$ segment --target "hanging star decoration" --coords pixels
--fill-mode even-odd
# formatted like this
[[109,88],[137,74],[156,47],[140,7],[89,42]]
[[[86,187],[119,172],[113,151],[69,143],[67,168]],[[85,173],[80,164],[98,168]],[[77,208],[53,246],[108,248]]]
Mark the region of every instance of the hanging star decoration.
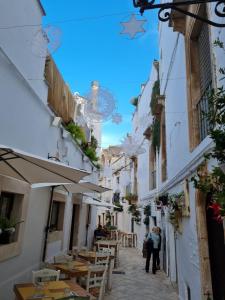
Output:
[[136,19],[136,18],[135,14],[132,14],[129,20],[130,21],[125,22],[121,22],[122,27],[123,25],[123,31],[122,29],[121,34],[125,34],[129,35],[130,38],[133,39],[140,33],[145,33],[146,31],[143,26],[146,21],[145,19],[140,20]]
[[117,113],[114,113],[112,116],[112,122],[116,124],[120,124],[122,122],[122,118],[121,114]]

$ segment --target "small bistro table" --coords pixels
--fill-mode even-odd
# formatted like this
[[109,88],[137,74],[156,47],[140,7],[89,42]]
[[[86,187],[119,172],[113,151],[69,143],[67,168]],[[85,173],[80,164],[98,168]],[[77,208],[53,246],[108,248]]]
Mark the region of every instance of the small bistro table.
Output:
[[97,248],[98,249],[102,247],[107,248],[111,248],[115,249],[114,256],[115,254],[114,267],[116,268],[118,267],[119,255],[119,242],[115,240],[98,240],[100,241],[96,241],[95,244]]
[[[112,288],[112,272],[114,265],[114,259],[115,259],[114,255],[110,255],[109,258],[109,265],[107,277],[107,289],[110,291]],[[96,257],[96,252],[94,251],[82,251],[78,253],[78,255],[79,257],[88,261],[93,264],[95,263]]]
[[[89,293],[75,282],[68,280],[64,280],[66,281],[57,281],[45,282],[42,290],[44,295],[41,299],[41,297],[38,298],[40,300],[48,300],[52,300],[59,299],[65,297],[65,289],[68,289],[76,294],[77,296],[84,297],[84,299],[91,299],[91,294]],[[34,298],[35,293],[35,287],[33,283],[25,283],[23,284],[18,284],[14,285],[14,292],[16,296],[16,300],[28,300],[33,298],[33,299],[38,299]]]
[[87,263],[76,260],[74,260],[68,263],[57,263],[51,264],[48,266],[55,269],[61,271],[61,273],[65,274],[72,278],[78,278],[84,276],[88,274],[88,261]]

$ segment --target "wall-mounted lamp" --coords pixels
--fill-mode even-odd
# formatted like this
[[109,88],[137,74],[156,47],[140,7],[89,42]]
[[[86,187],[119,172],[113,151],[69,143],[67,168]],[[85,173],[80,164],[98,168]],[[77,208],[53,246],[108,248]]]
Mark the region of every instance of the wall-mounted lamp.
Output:
[[55,156],[51,156],[48,152],[48,159],[51,159],[55,161],[61,162],[59,158]]
[[156,0],[133,0],[133,3],[134,7],[139,7],[140,9],[140,13],[143,14],[145,10],[155,9],[159,9],[158,14],[158,19],[163,22],[169,21],[171,18],[171,11],[176,11],[185,15],[187,15],[194,18],[199,20],[212,26],[219,27],[225,27],[225,23],[223,24],[214,22],[203,17],[197,14],[195,14],[187,10],[186,7],[188,5],[204,4],[211,3],[216,3],[214,11],[215,15],[222,18],[225,17],[225,0],[197,0],[175,1],[165,3],[157,4],[155,4]]
[[55,127],[60,127],[60,126],[62,122],[62,118],[60,117],[54,117],[52,122],[51,125]]

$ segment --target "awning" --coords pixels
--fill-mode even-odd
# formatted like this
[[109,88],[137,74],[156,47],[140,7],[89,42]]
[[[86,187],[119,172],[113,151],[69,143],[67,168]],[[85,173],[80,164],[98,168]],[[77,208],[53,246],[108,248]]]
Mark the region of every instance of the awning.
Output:
[[30,184],[45,183],[63,184],[66,183],[76,183],[86,176],[91,174],[85,171],[73,168],[62,163],[57,162],[48,160],[38,156],[31,154],[12,148],[0,145],[0,174],[24,181]]
[[116,206],[110,203],[106,203],[108,202],[94,200],[90,198],[85,198],[87,199],[83,199],[82,203],[93,205],[98,206],[105,207],[109,208],[116,207]]
[[92,193],[94,192],[101,193],[111,190],[109,189],[96,184],[90,182],[84,181],[82,181],[76,184],[66,185],[65,184],[65,189],[70,192],[73,193]]

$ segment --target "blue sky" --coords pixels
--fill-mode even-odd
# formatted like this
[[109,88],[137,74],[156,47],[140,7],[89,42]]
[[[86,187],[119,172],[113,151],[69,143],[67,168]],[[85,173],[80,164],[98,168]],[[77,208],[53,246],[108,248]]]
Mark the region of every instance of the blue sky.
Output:
[[[140,37],[132,40],[125,35],[120,34],[122,27],[120,23],[128,20],[132,12],[138,13],[137,9],[133,9],[132,0],[91,0],[87,1],[69,0],[42,0],[47,15],[44,19],[44,22],[59,27],[62,32],[62,40],[60,46],[54,54],[54,58],[65,80],[69,85],[73,92],[78,91],[81,95],[85,95],[89,89],[91,81],[98,80],[102,86],[111,91],[117,102],[118,111],[123,117],[123,122],[117,125],[110,122],[104,123],[102,128],[103,134],[102,147],[106,147],[110,145],[118,144],[127,132],[131,131],[131,118],[134,107],[130,104],[129,100],[140,93],[140,85],[146,81],[149,75],[152,61],[158,57],[157,42],[157,23],[156,12],[145,11],[144,18],[148,21],[145,27],[146,33]],[[65,23],[57,22],[66,20]]]

